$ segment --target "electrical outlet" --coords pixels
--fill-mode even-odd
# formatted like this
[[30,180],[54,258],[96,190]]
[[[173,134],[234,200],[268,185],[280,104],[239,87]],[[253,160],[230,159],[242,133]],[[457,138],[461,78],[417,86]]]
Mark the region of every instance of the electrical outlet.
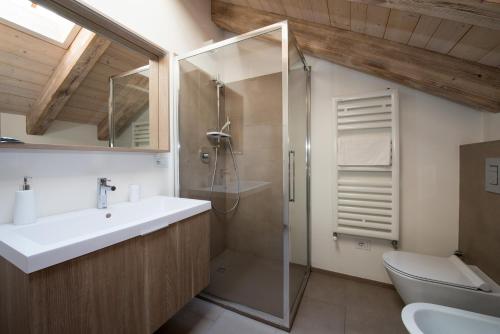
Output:
[[357,240],[356,247],[356,249],[362,249],[360,250],[370,251],[371,247],[371,245],[369,241],[365,240]]
[[156,154],[154,158],[155,164],[158,167],[163,168],[167,168],[168,166],[168,156],[167,154],[163,154],[159,153],[161,154]]

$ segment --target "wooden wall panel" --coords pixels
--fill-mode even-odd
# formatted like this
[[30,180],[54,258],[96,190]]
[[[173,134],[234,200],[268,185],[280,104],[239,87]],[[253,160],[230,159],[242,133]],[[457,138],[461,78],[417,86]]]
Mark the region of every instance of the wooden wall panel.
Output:
[[483,57],[479,60],[479,64],[480,63],[491,66],[500,67],[500,45],[497,46],[497,47],[489,52]]
[[327,0],[310,0],[311,1],[312,17],[314,22],[329,25],[330,23],[330,19],[328,9],[328,5]]
[[307,14],[306,11],[301,8],[300,4],[300,0],[289,0],[285,1],[282,1],[285,12],[287,16],[293,17],[299,19],[306,19]]
[[4,50],[4,48],[15,55],[51,65],[55,68],[66,51],[64,48],[54,45],[4,24],[0,23],[0,41],[1,49]]
[[470,25],[463,23],[452,21],[446,20],[442,20],[440,24],[425,47],[426,49],[441,53],[448,53],[471,27]]
[[367,9],[367,5],[363,4],[356,3],[352,3],[350,7],[350,30],[355,32],[364,33],[366,29],[366,21]]
[[328,0],[328,6],[330,18],[330,25],[343,29],[350,30],[351,20],[351,8],[350,10],[351,3],[346,0]]
[[33,327],[33,333],[45,333],[49,334],[66,333],[143,333],[146,328],[143,305],[145,304],[143,282],[143,258],[141,242],[141,238],[135,238],[69,261],[30,274],[31,307],[31,315]]
[[370,5],[368,5],[367,9],[366,24],[364,33],[372,36],[382,38],[385,33],[388,20],[390,14],[390,10],[386,8]]
[[500,251],[500,195],[485,191],[485,159],[491,157],[500,158],[500,141],[492,141],[483,143],[464,145],[460,147],[460,198],[459,233],[459,249],[464,252],[464,259],[467,263],[476,265],[500,285],[500,263],[499,259]]
[[456,57],[473,61],[479,61],[497,46],[500,46],[500,32],[491,29],[473,26],[454,47],[449,53],[451,55]]
[[283,15],[285,15],[285,10],[281,1],[271,0],[260,0],[261,5],[263,10]]
[[500,30],[500,0],[349,0],[355,2],[373,4],[389,8],[415,12],[421,14],[433,16],[488,28],[493,29]]
[[387,25],[385,32],[384,38],[393,41],[405,44],[407,44],[419,20],[420,15],[414,13],[395,10],[391,10]]
[[[471,3],[471,7],[478,12],[467,12],[464,8],[466,1],[458,0],[461,4],[458,8],[451,2],[435,0],[417,1],[410,0],[400,1],[366,0],[282,0],[278,1],[264,0],[220,0],[225,2],[248,7],[293,18],[325,25],[329,24],[335,27],[389,40],[442,53],[492,66],[500,67],[498,51],[496,51],[495,37],[500,36],[500,24],[496,27],[484,27],[484,20],[478,20],[474,23],[463,18],[469,15],[487,18],[486,14],[489,10],[491,15],[498,15],[500,11],[500,5]],[[461,14],[453,19],[453,15],[443,15],[447,7],[451,10],[458,10]],[[418,10],[419,5],[426,10]],[[438,8],[436,12],[428,8]]]
[[6,112],[18,114],[25,114],[29,112],[34,102],[39,95],[66,51],[65,49],[46,42],[23,32],[17,30],[0,22],[0,112]]
[[421,15],[419,21],[416,26],[408,43],[409,45],[421,48],[425,47],[436,30],[441,22],[441,19],[423,15]]
[[53,72],[55,67],[51,65],[35,60],[30,59],[8,52],[4,49],[0,49],[0,63],[5,66],[27,69],[45,76],[50,76]]

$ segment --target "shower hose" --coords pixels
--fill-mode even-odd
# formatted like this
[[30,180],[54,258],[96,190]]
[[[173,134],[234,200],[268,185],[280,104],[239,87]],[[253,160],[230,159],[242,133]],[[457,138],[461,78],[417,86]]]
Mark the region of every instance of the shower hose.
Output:
[[217,168],[219,148],[217,144],[215,147],[215,154],[214,167],[211,180],[210,195],[210,199],[212,208],[218,213],[222,214],[226,214],[230,213],[236,209],[240,201],[240,180],[238,167],[236,161],[232,147],[230,138],[226,138],[228,144],[232,159],[233,165],[235,172],[237,180],[237,197],[230,208],[226,210],[222,210],[217,208],[213,200],[214,187],[215,179]]

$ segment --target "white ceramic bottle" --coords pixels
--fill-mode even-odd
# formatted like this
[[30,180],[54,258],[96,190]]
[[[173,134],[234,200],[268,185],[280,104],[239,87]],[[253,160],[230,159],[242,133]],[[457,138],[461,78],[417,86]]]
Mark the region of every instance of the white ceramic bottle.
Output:
[[129,187],[129,201],[131,202],[135,202],[139,201],[141,196],[141,192],[140,185],[134,184],[130,184]]
[[24,181],[20,189],[22,190],[16,191],[13,218],[13,223],[16,225],[21,225],[34,223],[36,220],[36,207],[35,194],[33,189],[32,191],[29,181],[30,177],[24,177]]

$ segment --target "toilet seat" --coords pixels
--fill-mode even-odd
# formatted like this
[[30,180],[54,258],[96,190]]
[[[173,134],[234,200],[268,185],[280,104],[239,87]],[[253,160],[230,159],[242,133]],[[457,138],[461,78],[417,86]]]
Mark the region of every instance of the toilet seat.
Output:
[[391,251],[384,253],[383,258],[386,267],[403,275],[416,279],[473,290],[480,290],[488,292],[492,290],[491,286],[474,272],[456,256],[444,257],[432,256],[400,251]]

